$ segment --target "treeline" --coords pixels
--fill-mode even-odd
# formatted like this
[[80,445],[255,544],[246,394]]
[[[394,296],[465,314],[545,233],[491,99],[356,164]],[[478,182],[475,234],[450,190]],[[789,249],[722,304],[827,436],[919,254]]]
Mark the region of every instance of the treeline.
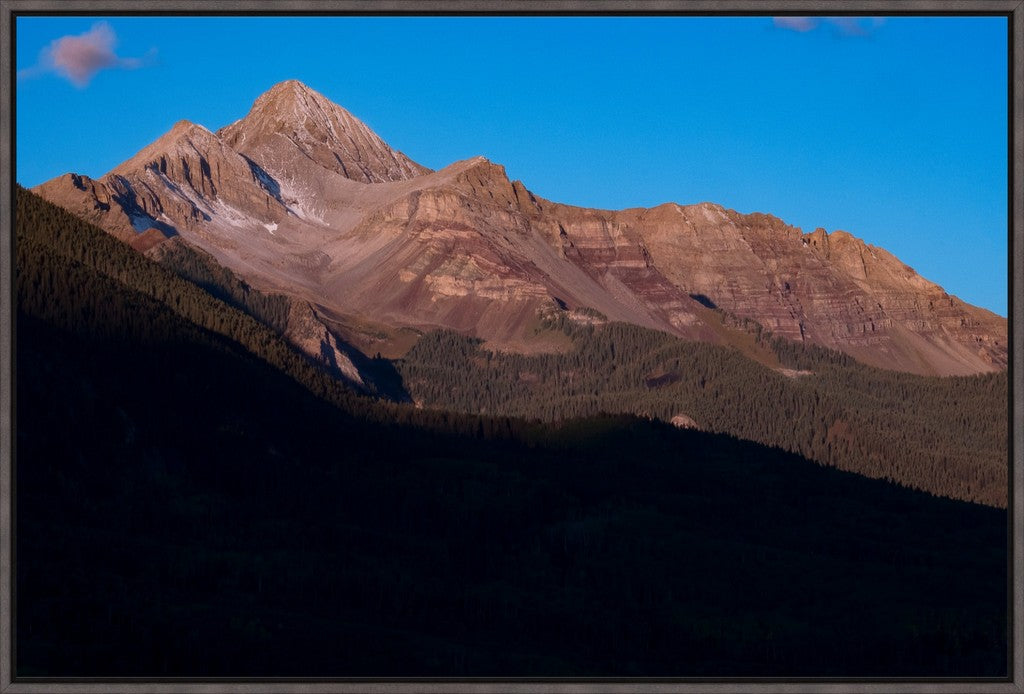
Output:
[[828,365],[839,366],[853,366],[859,364],[854,358],[841,351],[808,343],[801,343],[774,335],[763,327],[761,323],[752,319],[738,316],[716,306],[712,311],[723,325],[744,331],[752,335],[756,345],[773,353],[783,367],[796,370],[809,370]]
[[220,264],[206,252],[177,240],[163,243],[151,251],[152,257],[175,274],[195,284],[216,298],[252,316],[281,335],[286,331],[291,300],[282,294],[269,294],[256,290]]
[[726,433],[788,450],[828,465],[895,482],[940,495],[1003,507],[1007,504],[1007,380],[1005,372],[970,377],[930,378],[867,367],[840,353],[816,347],[807,348],[763,333],[757,337],[788,367],[814,371],[811,375],[787,376],[748,359],[738,351],[714,345],[684,341],[667,334],[628,324],[570,327],[574,347],[565,354],[524,355],[483,350],[479,341],[447,330],[427,334],[396,365],[411,396],[423,405],[472,413],[533,417],[554,421],[609,412],[626,412],[668,421],[683,413],[707,431]]

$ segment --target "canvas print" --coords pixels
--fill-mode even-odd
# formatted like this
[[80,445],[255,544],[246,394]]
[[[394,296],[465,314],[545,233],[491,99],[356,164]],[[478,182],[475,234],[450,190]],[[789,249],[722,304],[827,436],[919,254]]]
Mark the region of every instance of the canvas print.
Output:
[[1008,16],[104,16],[16,16],[14,251],[16,550],[15,676],[27,678],[677,678],[985,679],[1008,676]]

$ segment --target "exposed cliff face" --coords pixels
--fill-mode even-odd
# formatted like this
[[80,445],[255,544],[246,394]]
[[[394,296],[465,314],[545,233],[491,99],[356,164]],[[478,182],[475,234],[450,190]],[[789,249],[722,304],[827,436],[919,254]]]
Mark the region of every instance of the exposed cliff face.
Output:
[[160,219],[161,214],[192,229],[212,220],[215,215],[229,222],[280,222],[288,213],[277,183],[257,164],[231,148],[219,137],[203,127],[187,121],[179,121],[168,133],[113,170],[108,176],[124,182],[132,188],[144,214]]
[[[926,374],[961,374],[1003,368],[1006,364],[1006,320],[953,298],[887,252],[839,230],[830,234],[820,229],[808,235],[766,214],[742,215],[709,203],[691,206],[663,205],[653,209],[603,213],[556,206],[548,210],[564,228],[563,246],[575,250],[598,267],[640,268],[644,262],[661,271],[671,285],[699,301],[757,321],[778,335],[845,351],[858,359],[877,366]],[[663,307],[671,315],[674,305],[666,302]]]
[[70,173],[45,183],[35,189],[38,193],[106,229],[116,236],[135,245],[136,236],[148,232],[151,240],[155,231],[166,237],[187,232],[201,234],[207,226],[220,224],[237,227],[276,224],[292,213],[283,202],[276,182],[255,163],[225,145],[222,139],[201,126],[180,120],[169,132],[98,180]]
[[[1004,368],[1007,356],[1005,319],[957,300],[886,252],[841,231],[804,233],[767,214],[743,215],[712,204],[606,211],[561,205],[534,196],[500,166],[478,157],[432,172],[394,150],[348,112],[293,80],[276,86],[258,100],[246,117],[215,133],[185,121],[100,180],[71,174],[43,184],[36,191],[144,250],[174,233],[202,248],[257,287],[289,294],[335,316],[352,316],[362,322],[421,328],[444,326],[476,334],[500,348],[523,349],[542,314],[563,311],[569,316],[603,315],[606,320],[630,322],[700,340],[729,341],[708,311],[716,307],[757,321],[778,335],[838,349],[872,365],[927,374],[963,374]],[[307,331],[297,330],[294,336],[309,348]]]
[[331,374],[344,379],[361,388],[366,386],[361,373],[348,355],[348,347],[339,342],[337,338],[323,323],[309,304],[303,301],[293,301],[290,308],[287,324],[284,336],[302,352],[318,363]]
[[[139,250],[144,245],[150,245],[152,235],[148,235],[144,243],[141,237],[144,230],[138,228],[138,220],[144,214],[133,189],[122,179],[109,175],[97,180],[84,175],[66,174],[41,184],[34,190],[43,197],[60,205],[84,219],[103,228],[114,236],[131,244]],[[171,225],[166,225],[166,236],[176,233]],[[161,239],[166,239],[165,234],[158,232]]]

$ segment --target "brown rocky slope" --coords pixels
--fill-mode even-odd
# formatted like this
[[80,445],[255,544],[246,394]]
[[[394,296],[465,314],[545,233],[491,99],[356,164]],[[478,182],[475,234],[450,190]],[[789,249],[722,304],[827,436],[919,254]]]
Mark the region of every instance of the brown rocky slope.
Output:
[[297,81],[286,81],[260,97],[247,116],[215,133],[186,121],[98,180],[70,173],[38,186],[35,191],[147,252],[172,235],[201,248],[259,289],[285,293],[309,303],[318,313],[387,327],[450,327],[482,337],[498,348],[528,350],[541,315],[562,311],[576,319],[623,321],[659,329],[690,339],[723,342],[722,328],[709,319],[709,307],[754,320],[780,336],[837,349],[871,365],[929,375],[967,374],[1003,369],[1007,360],[1007,320],[947,294],[887,252],[840,231],[804,233],[767,214],[743,215],[710,203],[612,211],[579,208],[543,200],[507,177],[503,168],[479,156],[432,172],[389,146],[353,115]]

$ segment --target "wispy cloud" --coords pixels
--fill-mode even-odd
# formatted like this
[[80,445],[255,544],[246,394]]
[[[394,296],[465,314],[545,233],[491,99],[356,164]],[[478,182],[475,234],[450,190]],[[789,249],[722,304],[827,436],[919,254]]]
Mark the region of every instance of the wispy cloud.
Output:
[[773,18],[773,22],[776,27],[801,32],[805,32],[813,30],[818,24],[819,18],[803,16],[783,16]]
[[116,34],[107,22],[100,22],[93,25],[91,29],[83,34],[64,36],[53,41],[42,51],[39,61],[35,66],[19,71],[18,75],[19,79],[28,78],[51,72],[58,74],[72,82],[77,87],[84,88],[99,71],[106,69],[134,69],[144,66],[156,51],[152,49],[147,56],[139,58],[118,56],[114,50],[117,42]]
[[773,25],[778,28],[803,33],[821,29],[830,29],[836,36],[853,37],[862,37],[871,35],[884,24],[885,19],[880,17],[844,16],[832,17],[810,16],[779,16],[773,18]]

